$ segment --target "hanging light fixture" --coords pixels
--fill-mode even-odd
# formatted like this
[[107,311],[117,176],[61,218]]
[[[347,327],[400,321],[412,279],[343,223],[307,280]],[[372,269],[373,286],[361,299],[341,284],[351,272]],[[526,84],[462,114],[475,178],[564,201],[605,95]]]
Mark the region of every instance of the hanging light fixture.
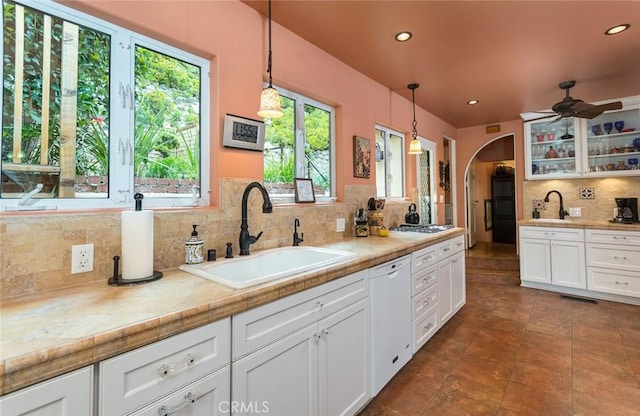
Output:
[[420,142],[417,137],[417,130],[416,128],[417,124],[415,112],[415,91],[420,85],[416,83],[412,83],[407,86],[412,91],[413,113],[413,120],[412,124],[413,128],[412,139],[410,143],[408,154],[421,154],[422,150]]
[[272,53],[271,40],[272,34],[271,25],[272,21],[271,16],[271,0],[269,0],[268,5],[269,20],[268,21],[268,43],[269,43],[267,71],[269,75],[269,85],[261,92],[260,108],[257,115],[263,118],[277,118],[283,116],[283,112],[281,108],[280,97],[278,92],[272,85]]

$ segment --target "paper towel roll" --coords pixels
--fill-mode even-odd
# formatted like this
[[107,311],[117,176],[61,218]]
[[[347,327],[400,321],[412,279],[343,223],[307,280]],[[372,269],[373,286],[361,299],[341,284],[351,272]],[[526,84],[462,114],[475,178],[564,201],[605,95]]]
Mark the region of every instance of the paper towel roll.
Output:
[[122,227],[121,231],[122,243],[122,280],[133,280],[148,277],[153,274],[153,210],[143,210],[139,211],[122,211]]

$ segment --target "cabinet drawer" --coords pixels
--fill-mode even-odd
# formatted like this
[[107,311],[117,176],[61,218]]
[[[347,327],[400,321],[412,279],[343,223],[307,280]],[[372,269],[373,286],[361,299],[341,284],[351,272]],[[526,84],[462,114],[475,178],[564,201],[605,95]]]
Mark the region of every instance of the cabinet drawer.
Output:
[[416,273],[412,274],[412,296],[416,295],[437,283],[437,267],[435,265]]
[[438,290],[437,285],[426,290],[422,293],[412,298],[413,307],[412,312],[412,318],[415,319],[424,313],[427,309],[431,308],[435,303],[436,305],[438,300],[437,296]]
[[438,329],[439,316],[438,315],[438,308],[436,304],[426,311],[426,312],[413,322],[413,350],[414,354],[435,334]]
[[55,416],[78,415],[91,415],[93,411],[93,382],[94,378],[93,365],[54,378],[0,397],[0,416],[17,416],[38,415]]
[[165,415],[178,416],[207,416],[230,415],[230,369],[228,365],[227,367],[198,381],[132,414],[131,416],[161,416]]
[[620,295],[636,297],[640,297],[640,273],[627,271],[607,269],[592,267],[587,267],[587,288],[590,290],[615,294]]
[[544,239],[568,241],[584,241],[584,229],[565,228],[548,227],[520,226],[520,238],[529,238]]
[[353,274],[258,307],[233,316],[232,321],[233,346],[232,359],[234,361],[273,342],[286,336],[355,302],[368,296],[369,286],[368,271],[364,270]]
[[412,253],[411,258],[411,272],[416,273],[427,268],[435,265],[437,261],[436,245],[432,246],[429,246]]
[[586,232],[586,241],[596,243],[624,245],[627,246],[629,245],[640,246],[640,232],[626,231],[596,230],[588,229]]
[[627,247],[588,243],[587,246],[587,266],[611,268],[633,271],[640,271],[640,247],[635,247],[631,246]]
[[465,236],[461,235],[440,243],[436,246],[437,248],[437,261],[441,260],[463,250],[464,250],[464,237]]
[[224,319],[129,352],[101,362],[99,366],[99,415],[106,416],[126,414],[196,380],[230,363],[230,318]]

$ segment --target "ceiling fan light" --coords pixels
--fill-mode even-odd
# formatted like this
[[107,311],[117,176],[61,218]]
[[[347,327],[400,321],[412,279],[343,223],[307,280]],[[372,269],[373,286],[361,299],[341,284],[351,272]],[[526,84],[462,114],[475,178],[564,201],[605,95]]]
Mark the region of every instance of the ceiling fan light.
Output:
[[261,94],[260,104],[260,108],[258,112],[257,111],[258,116],[265,118],[277,118],[283,116],[283,112],[281,107],[281,103],[279,94],[277,90],[271,86],[264,88]]
[[622,25],[617,25],[613,27],[612,27],[605,31],[605,35],[613,35],[618,34],[630,28],[630,24],[620,24]]
[[422,149],[420,141],[416,138],[415,138],[411,140],[409,148],[408,154],[420,154],[422,153]]
[[412,38],[412,33],[407,31],[404,31],[397,34],[396,33],[395,39],[399,42],[405,42]]

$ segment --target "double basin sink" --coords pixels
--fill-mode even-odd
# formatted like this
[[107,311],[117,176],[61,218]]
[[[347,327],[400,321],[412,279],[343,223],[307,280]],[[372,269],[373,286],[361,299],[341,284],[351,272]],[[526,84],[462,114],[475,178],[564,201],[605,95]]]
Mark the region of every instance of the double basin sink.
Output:
[[345,262],[357,256],[357,254],[352,252],[307,246],[297,246],[272,249],[237,258],[204,263],[196,265],[183,265],[179,267],[181,270],[232,288],[244,288],[287,278],[291,279],[313,271]]

